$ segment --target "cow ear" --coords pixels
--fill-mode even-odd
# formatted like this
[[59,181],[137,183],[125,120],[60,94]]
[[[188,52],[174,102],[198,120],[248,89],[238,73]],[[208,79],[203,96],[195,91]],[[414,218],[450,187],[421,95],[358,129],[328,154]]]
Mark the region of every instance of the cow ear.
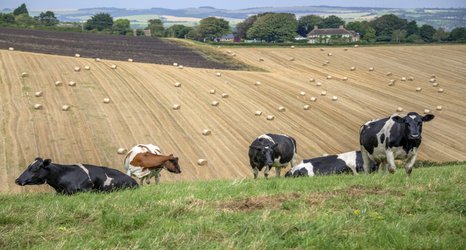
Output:
[[45,159],[43,162],[43,166],[46,167],[47,167],[51,164],[52,160],[50,159]]
[[270,148],[274,149],[279,145],[277,143],[271,146],[273,147]]
[[405,119],[399,116],[394,116],[393,115],[392,120],[398,123],[404,123],[405,120],[403,120]]
[[249,146],[252,150],[253,149],[260,150],[261,148],[257,146],[251,146],[253,145]]
[[435,116],[431,114],[428,114],[426,115],[422,118],[423,122],[427,122],[432,120],[432,118],[433,120]]

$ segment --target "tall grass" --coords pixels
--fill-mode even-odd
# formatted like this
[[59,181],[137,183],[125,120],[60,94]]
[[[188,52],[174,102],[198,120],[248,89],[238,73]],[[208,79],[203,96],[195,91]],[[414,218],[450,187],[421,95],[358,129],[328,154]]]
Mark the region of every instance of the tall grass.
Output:
[[84,193],[72,196],[65,196],[46,193],[7,195],[0,196],[0,249],[22,249],[27,248],[50,249],[100,249],[104,248],[121,249],[139,248],[156,249],[222,249],[226,248],[249,249],[278,249],[287,248],[310,249],[377,249],[381,248],[404,249],[461,249],[466,247],[466,169],[466,165],[447,166],[415,169],[409,179],[400,169],[395,175],[337,176],[292,179],[278,178],[253,180],[249,178],[230,181],[223,180],[164,184],[108,194],[100,193]]

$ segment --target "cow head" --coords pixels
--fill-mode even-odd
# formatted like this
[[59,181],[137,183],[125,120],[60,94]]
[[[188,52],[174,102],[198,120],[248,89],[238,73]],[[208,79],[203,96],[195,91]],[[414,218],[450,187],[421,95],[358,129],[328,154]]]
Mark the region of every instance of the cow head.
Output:
[[261,166],[272,166],[274,162],[273,158],[273,154],[274,150],[278,145],[279,144],[275,144],[271,145],[253,146],[251,144],[250,148],[256,150],[256,159]]
[[408,138],[409,139],[413,140],[417,140],[421,139],[422,127],[423,122],[427,122],[432,120],[435,116],[431,114],[428,114],[424,116],[422,116],[415,112],[410,112],[404,117],[397,116],[393,116],[392,118],[395,122],[405,124],[405,134]]
[[179,159],[178,157],[174,157],[171,153],[169,160],[164,163],[164,168],[168,170],[169,172],[178,174],[182,172],[181,171],[178,161]]
[[50,159],[44,159],[37,157],[34,162],[30,164],[27,168],[15,181],[16,184],[21,186],[28,185],[38,185],[46,183],[46,177],[49,173],[49,167],[51,163]]

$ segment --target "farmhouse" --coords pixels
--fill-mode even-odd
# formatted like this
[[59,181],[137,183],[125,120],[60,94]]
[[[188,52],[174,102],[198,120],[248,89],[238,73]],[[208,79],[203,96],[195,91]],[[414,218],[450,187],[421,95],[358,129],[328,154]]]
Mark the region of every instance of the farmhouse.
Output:
[[325,43],[329,44],[341,42],[358,42],[360,37],[359,34],[353,31],[349,31],[344,28],[341,24],[339,28],[320,29],[316,26],[314,26],[314,29],[307,35],[308,39],[308,43],[314,44],[319,43]]

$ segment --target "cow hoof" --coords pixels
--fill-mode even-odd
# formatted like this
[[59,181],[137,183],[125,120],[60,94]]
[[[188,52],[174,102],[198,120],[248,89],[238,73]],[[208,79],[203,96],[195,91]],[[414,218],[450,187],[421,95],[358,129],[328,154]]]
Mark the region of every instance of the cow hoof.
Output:
[[395,173],[395,169],[393,169],[389,168],[388,170],[390,174],[394,174]]

